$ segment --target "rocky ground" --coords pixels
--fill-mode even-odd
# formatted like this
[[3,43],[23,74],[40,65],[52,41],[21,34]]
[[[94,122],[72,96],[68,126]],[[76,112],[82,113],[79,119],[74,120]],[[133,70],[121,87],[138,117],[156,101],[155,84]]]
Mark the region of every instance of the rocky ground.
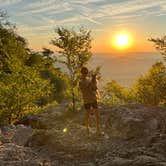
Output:
[[152,107],[136,104],[129,104],[124,106],[104,107],[100,108],[102,128],[102,135],[98,136],[95,132],[94,118],[92,114],[91,120],[92,124],[90,135],[88,137],[84,123],[84,112],[76,112],[74,113],[67,111],[65,105],[61,105],[54,107],[50,107],[49,109],[42,112],[37,115],[30,115],[23,118],[20,122],[15,125],[7,125],[1,124],[0,129],[0,166],[70,166],[166,166],[166,108]]

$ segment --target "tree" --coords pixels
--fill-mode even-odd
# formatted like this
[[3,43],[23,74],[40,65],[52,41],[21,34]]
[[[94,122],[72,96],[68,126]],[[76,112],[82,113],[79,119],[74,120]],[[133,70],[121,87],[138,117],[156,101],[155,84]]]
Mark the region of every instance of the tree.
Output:
[[50,82],[52,86],[52,90],[49,97],[45,96],[38,100],[40,101],[36,102],[41,106],[48,104],[46,103],[54,102],[56,99],[56,102],[60,102],[66,98],[67,84],[67,76],[60,70],[61,69],[56,67],[57,64],[56,63],[57,61],[55,55],[54,57],[54,52],[44,47],[42,52],[37,52],[30,50],[29,51],[29,57],[26,62],[26,65],[31,67],[35,68],[40,71],[40,74],[42,79],[50,81]]
[[34,106],[34,109],[37,105],[35,104],[37,100],[44,96],[48,96],[51,90],[49,82],[40,78],[39,72],[32,68],[23,66],[23,69],[18,71],[12,71],[12,73],[2,73],[0,76],[0,106],[1,114],[0,112],[1,120],[2,120],[6,122],[11,123],[17,120],[27,113],[29,113]]
[[133,89],[134,89],[133,93],[135,93],[136,99],[138,102],[150,105],[159,105],[166,104],[166,68],[162,62],[156,62],[148,72],[147,74],[140,77],[137,81]]
[[[0,9],[0,28],[7,28],[5,29],[11,28],[11,24],[12,25],[7,19],[7,17],[8,17],[6,12],[4,10]],[[13,28],[13,27],[12,26],[12,28]]]
[[58,48],[59,57],[57,58],[59,62],[65,65],[68,70],[68,74],[70,82],[70,88],[72,96],[72,100],[73,110],[75,110],[76,100],[76,94],[78,87],[78,82],[80,74],[80,70],[82,67],[82,66],[86,65],[89,60],[91,56],[91,51],[90,53],[91,45],[91,38],[90,31],[80,28],[79,31],[69,30],[65,28],[61,27],[59,27],[55,29],[56,36],[55,37],[51,42],[52,44]]
[[20,70],[25,61],[28,56],[25,49],[24,50],[23,43],[18,40],[17,39],[18,35],[15,34],[12,30],[8,30],[6,29],[0,28],[0,69],[7,73],[11,73],[14,70],[20,68]]
[[126,100],[125,92],[125,88],[124,88],[120,85],[114,80],[110,81],[112,82],[107,83],[103,89],[101,95],[102,95],[101,99],[102,97],[102,102],[109,105],[115,105],[124,104]]
[[40,70],[35,67],[27,66],[25,62],[26,62],[29,56],[25,47],[25,40],[14,32],[12,29],[7,29],[3,26],[0,26],[0,118],[5,122],[11,123],[17,120],[25,114],[31,110],[29,108],[36,107],[36,101],[43,96],[48,96],[52,87],[48,80],[43,80],[40,76]]
[[156,49],[159,50],[159,51],[164,57],[165,62],[166,60],[166,36],[165,36],[161,38],[155,38],[157,39],[152,38],[148,40],[151,41],[155,44]]

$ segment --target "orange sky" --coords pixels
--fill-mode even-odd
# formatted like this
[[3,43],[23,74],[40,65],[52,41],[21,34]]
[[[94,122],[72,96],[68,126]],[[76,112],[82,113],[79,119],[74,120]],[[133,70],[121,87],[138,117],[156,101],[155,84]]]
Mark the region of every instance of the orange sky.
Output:
[[[156,50],[152,42],[151,42],[147,40],[151,37],[150,36],[148,33],[147,35],[142,33],[143,32],[134,32],[131,30],[124,31],[120,29],[119,29],[117,30],[116,30],[108,32],[107,30],[104,32],[100,33],[100,35],[96,36],[92,42],[92,51],[95,52],[107,52],[105,53],[114,52],[155,52]],[[116,35],[120,34],[124,32],[124,33],[128,34],[130,41],[130,46],[126,47],[128,48],[121,49],[115,46],[115,39]]]
[[121,49],[115,48],[115,46],[108,40],[110,39],[102,39],[102,38],[99,40],[94,40],[92,43],[92,52],[103,52],[107,53],[112,52],[124,52],[122,51],[129,52],[152,52],[156,51],[156,50],[153,45],[154,44],[148,41],[149,40],[145,41],[147,40],[140,42],[142,41],[136,41],[133,39],[132,45],[125,49]]
[[[93,40],[92,41],[92,52],[108,53],[115,52],[155,52],[156,50],[152,42],[148,41],[148,36],[150,36],[151,35],[147,35],[147,36],[140,33],[135,34],[131,31],[127,31],[131,39],[131,44],[128,48],[124,49],[119,49],[115,47],[115,41],[113,41],[115,37],[115,35],[121,32],[120,30],[114,31],[111,34],[111,30],[109,33],[107,30],[101,32],[97,35],[92,33]],[[40,50],[44,47],[47,47],[51,49],[56,50],[53,48],[55,47],[50,44],[49,43],[52,38],[52,37],[54,35],[53,33],[47,36],[42,36],[42,35],[37,38],[35,38],[32,36],[24,36],[28,39],[29,43],[29,47],[35,50]]]
[[110,43],[110,41],[115,34],[119,32],[124,30],[130,34],[133,41],[132,46],[127,49],[122,51],[129,52],[152,52],[156,49],[153,47],[153,43],[146,41],[150,38],[163,37],[165,34],[166,20],[165,22],[166,10],[166,0],[69,0],[62,1],[52,0],[10,0],[0,0],[0,8],[4,10],[8,13],[10,21],[16,25],[18,29],[18,33],[27,39],[29,43],[29,47],[35,50],[40,50],[44,47],[52,48],[49,44],[50,40],[54,37],[54,28],[57,26],[61,26],[69,28],[73,28],[84,27],[92,31],[93,42],[92,43],[92,52],[116,52],[121,51],[114,48]]

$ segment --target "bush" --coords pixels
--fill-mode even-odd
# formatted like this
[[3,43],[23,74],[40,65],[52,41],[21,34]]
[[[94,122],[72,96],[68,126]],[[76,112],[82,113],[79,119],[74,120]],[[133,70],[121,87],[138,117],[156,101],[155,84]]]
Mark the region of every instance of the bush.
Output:
[[103,104],[113,105],[117,105],[124,104],[126,102],[127,98],[126,93],[127,95],[126,90],[126,89],[120,85],[114,80],[110,81],[112,82],[107,83],[105,87],[102,89],[101,94],[101,102],[105,103]]
[[162,62],[156,62],[148,72],[147,74],[140,77],[137,81],[133,88],[135,93],[136,101],[138,101],[138,102],[150,105],[162,105],[166,104],[166,68]]
[[36,100],[43,96],[48,96],[51,89],[51,85],[48,80],[43,80],[40,76],[40,71],[36,68],[25,65],[25,62],[29,57],[27,52],[25,46],[24,40],[20,40],[17,34],[14,33],[14,31],[5,29],[0,27],[0,112],[1,119],[6,122],[11,123],[25,114],[25,108],[27,108],[31,105],[35,105]]

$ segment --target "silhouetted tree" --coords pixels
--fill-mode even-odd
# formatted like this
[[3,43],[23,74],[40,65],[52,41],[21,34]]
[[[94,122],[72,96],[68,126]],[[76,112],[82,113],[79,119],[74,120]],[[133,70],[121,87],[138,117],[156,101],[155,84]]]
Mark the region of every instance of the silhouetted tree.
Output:
[[11,24],[7,21],[7,14],[4,10],[0,9],[0,28],[5,28],[3,27],[7,26]]
[[81,67],[85,65],[89,60],[91,56],[90,47],[91,49],[91,38],[90,31],[80,28],[79,31],[69,30],[65,28],[61,27],[59,27],[55,29],[56,36],[55,37],[51,42],[52,44],[58,48],[58,52],[60,57],[57,58],[59,62],[63,64],[67,67],[68,71],[68,75],[70,80],[70,87],[72,96],[72,100],[73,110],[75,110],[76,99],[75,97],[78,86],[78,80],[80,73],[80,71]]
[[159,50],[159,51],[164,57],[165,62],[166,60],[166,36],[165,36],[161,38],[155,38],[157,39],[152,38],[148,40],[154,42],[156,49]]

